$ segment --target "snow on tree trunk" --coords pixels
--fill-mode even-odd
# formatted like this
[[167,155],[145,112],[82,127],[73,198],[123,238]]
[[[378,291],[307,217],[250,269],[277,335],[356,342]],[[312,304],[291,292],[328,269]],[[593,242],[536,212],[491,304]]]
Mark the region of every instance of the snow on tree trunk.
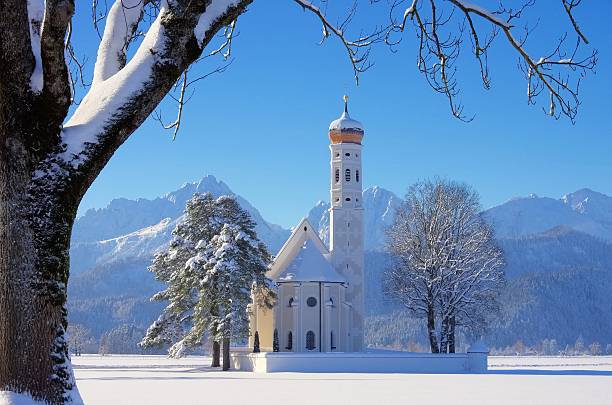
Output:
[[[114,153],[142,123],[172,87],[183,71],[195,61],[218,31],[244,12],[252,0],[216,0],[212,2],[187,2],[178,0],[158,9],[150,2],[128,2],[153,7],[157,15],[132,58],[127,58],[125,40],[133,35],[120,27],[136,28],[144,14],[137,10],[109,15],[104,28],[107,48],[101,47],[96,64],[97,68],[104,67],[104,76],[92,86],[84,100],[67,120],[71,101],[71,87],[65,54],[67,34],[76,2],[69,0],[5,0],[1,5],[0,32],[0,174],[0,391],[18,392],[49,404],[81,403],[71,369],[66,338],[66,289],[69,271],[68,255],[71,230],[80,200]],[[122,0],[115,0],[116,4],[126,5]],[[113,38],[114,31],[124,33]],[[105,64],[112,59],[120,63]]]
[[68,278],[69,260],[68,254],[70,234],[76,211],[76,205],[69,200],[62,200],[56,188],[33,177],[26,165],[31,159],[23,146],[15,143],[8,150],[1,147],[0,168],[0,391],[27,392],[35,399],[46,400],[51,403],[79,402],[80,398],[75,385],[69,358],[66,337],[66,287]]

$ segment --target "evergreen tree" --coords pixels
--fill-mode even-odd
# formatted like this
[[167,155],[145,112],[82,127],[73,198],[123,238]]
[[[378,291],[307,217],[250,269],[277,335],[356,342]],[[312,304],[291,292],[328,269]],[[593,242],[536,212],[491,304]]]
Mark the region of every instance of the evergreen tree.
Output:
[[[261,304],[271,306],[274,296],[269,281],[265,276],[270,261],[270,257],[264,245],[257,240],[253,229],[254,225],[246,213],[234,202],[225,201],[232,209],[241,211],[235,218],[249,219],[243,223],[248,227],[242,228],[239,221],[233,224],[225,224],[219,234],[213,238],[207,250],[205,261],[194,261],[193,266],[204,264],[205,273],[202,282],[203,294],[194,311],[199,316],[192,330],[196,332],[207,325],[216,325],[210,331],[212,335],[223,342],[223,370],[229,369],[229,342],[233,339],[240,339],[248,337],[249,329],[249,315],[252,296]],[[219,312],[213,315],[208,309],[212,304]]]
[[154,296],[154,300],[168,300],[168,305],[158,319],[149,329],[141,344],[146,347],[170,344],[169,355],[179,358],[190,349],[203,343],[206,336],[213,340],[213,366],[219,366],[219,347],[221,342],[224,349],[224,369],[229,369],[229,343],[232,338],[238,339],[248,336],[249,307],[252,294],[258,302],[269,307],[273,306],[274,294],[265,275],[270,261],[270,256],[266,248],[258,239],[254,230],[255,224],[248,213],[242,209],[234,197],[223,196],[215,199],[209,194],[202,196],[196,194],[187,204],[184,220],[173,231],[174,238],[168,250],[157,255],[150,269],[157,279],[166,283],[167,288]]

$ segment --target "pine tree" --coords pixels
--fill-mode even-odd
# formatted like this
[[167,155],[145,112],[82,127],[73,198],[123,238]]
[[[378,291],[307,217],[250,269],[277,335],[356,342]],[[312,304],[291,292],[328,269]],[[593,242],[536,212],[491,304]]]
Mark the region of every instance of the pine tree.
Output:
[[254,342],[253,349],[253,353],[260,353],[260,343],[259,334],[257,330],[254,335]]
[[279,338],[278,331],[275,327],[273,337],[273,352],[278,352],[280,351]]
[[[247,337],[249,332],[249,314],[252,295],[263,304],[273,305],[270,301],[274,297],[269,280],[265,277],[270,257],[264,245],[257,240],[253,229],[254,225],[246,213],[234,202],[224,201],[232,209],[242,211],[232,218],[238,218],[237,224],[225,224],[220,233],[212,239],[207,251],[207,259],[205,266],[206,273],[202,281],[203,292],[197,305],[195,313],[211,313],[205,309],[213,304],[218,310],[217,319],[209,319],[202,323],[212,324],[216,325],[211,334],[223,342],[223,370],[229,369],[229,342],[233,339],[239,339]],[[249,219],[244,222],[248,227],[244,228],[240,226],[241,219]]]
[[195,346],[201,345],[207,336],[213,341],[213,366],[219,366],[219,348],[222,344],[224,370],[229,368],[229,354],[230,340],[248,337],[249,308],[253,297],[262,305],[271,307],[275,298],[270,282],[265,275],[271,258],[266,248],[258,239],[254,230],[255,224],[248,213],[242,209],[234,197],[223,196],[215,199],[209,194],[203,196],[195,195],[187,204],[184,221],[174,229],[174,239],[167,251],[157,255],[150,269],[157,279],[166,283],[167,288],[154,296],[154,300],[168,300],[168,305],[158,319],[149,329],[141,344],[146,347],[170,344],[169,355],[179,357]]

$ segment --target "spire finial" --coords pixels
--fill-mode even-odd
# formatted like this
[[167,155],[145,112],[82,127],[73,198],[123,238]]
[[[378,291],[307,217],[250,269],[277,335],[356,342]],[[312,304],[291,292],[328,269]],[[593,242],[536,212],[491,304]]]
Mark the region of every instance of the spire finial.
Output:
[[349,98],[348,95],[344,95],[343,98],[345,104],[344,108],[344,112],[348,114],[348,102]]

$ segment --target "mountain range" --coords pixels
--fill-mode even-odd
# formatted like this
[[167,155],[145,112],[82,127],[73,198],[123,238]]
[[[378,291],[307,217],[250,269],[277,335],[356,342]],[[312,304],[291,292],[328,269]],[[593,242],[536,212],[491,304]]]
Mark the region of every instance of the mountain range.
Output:
[[[495,346],[508,345],[519,339],[534,343],[545,338],[557,338],[560,342],[576,339],[581,332],[585,340],[612,343],[612,305],[608,297],[612,292],[612,197],[587,189],[583,189],[556,199],[532,195],[514,199],[485,211],[484,216],[493,226],[507,260],[506,273],[510,283],[504,294],[503,318],[493,327],[489,336]],[[155,199],[114,199],[105,208],[89,210],[75,222],[71,250],[71,276],[69,284],[69,315],[72,322],[84,324],[97,339],[106,331],[127,324],[144,329],[159,313],[161,304],[149,302],[149,297],[162,287],[146,269],[155,253],[166,246],[172,237],[171,232],[182,217],[185,204],[194,193],[211,192],[214,196],[235,195],[226,184],[212,176],[207,176],[196,183],[187,183],[177,190]],[[397,195],[381,187],[372,187],[363,192],[366,259],[366,298],[369,310],[368,335],[372,344],[402,343],[419,335],[397,327],[389,316],[402,309],[387,300],[381,286],[381,280],[388,258],[384,250],[385,228],[392,223],[395,210],[403,201]],[[275,254],[289,236],[290,230],[266,221],[257,209],[241,196],[235,196],[255,221],[257,234]],[[329,220],[329,203],[320,200],[306,215],[317,228],[324,242],[328,242]],[[556,320],[560,314],[576,314],[569,323]],[[599,319],[596,327],[587,328],[596,317],[603,316],[604,322]],[[419,322],[411,319],[406,327],[414,328]],[[580,299],[568,300],[577,294],[583,294]],[[586,315],[584,319],[579,319],[580,312]],[[296,223],[301,219],[296,212]]]

